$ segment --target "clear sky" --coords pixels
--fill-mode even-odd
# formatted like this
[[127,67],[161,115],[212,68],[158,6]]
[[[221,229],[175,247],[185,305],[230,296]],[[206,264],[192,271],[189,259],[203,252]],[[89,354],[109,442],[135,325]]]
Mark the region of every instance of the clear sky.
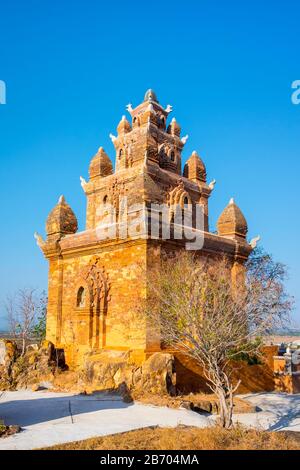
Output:
[[155,90],[161,103],[173,105],[176,118],[189,138],[184,151],[184,161],[195,148],[206,163],[209,178],[218,180],[210,202],[210,226],[214,229],[217,217],[233,196],[249,222],[249,239],[260,233],[264,248],[289,266],[290,276],[288,288],[298,299],[295,316],[300,324],[300,251],[298,245],[300,226],[299,210],[300,130],[300,107],[291,103],[291,83],[300,78],[299,51],[300,1],[262,1],[200,0],[120,1],[12,0],[0,3],[0,79],[7,83],[7,105],[0,105],[0,143],[1,199],[0,328],[3,328],[3,302],[7,294],[25,286],[47,288],[47,265],[32,236],[35,230],[44,235],[45,219],[60,195],[64,194],[79,219],[80,228],[84,229],[85,199],[78,176],[87,177],[89,161],[101,145],[113,159],[115,150],[108,136],[116,127],[129,102],[135,105],[141,102],[147,87]]

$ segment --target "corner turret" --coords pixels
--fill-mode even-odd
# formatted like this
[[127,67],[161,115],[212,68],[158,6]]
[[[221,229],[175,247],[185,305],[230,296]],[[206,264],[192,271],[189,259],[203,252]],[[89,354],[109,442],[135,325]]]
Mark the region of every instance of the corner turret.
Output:
[[60,239],[64,235],[77,233],[78,228],[78,224],[77,219],[73,211],[70,207],[65,200],[63,194],[56,205],[52,210],[49,215],[47,219],[46,225],[47,241],[56,239]]
[[239,208],[235,203],[233,197],[229,203],[220,216],[217,223],[218,234],[225,237],[234,238],[241,238],[245,239],[248,231],[248,227],[247,222],[243,214]]

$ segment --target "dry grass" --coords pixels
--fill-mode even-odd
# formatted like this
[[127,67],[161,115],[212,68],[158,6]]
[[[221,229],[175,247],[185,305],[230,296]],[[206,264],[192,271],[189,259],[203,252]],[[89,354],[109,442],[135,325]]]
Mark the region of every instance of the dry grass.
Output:
[[202,429],[191,427],[178,427],[173,429],[167,428],[149,428],[118,434],[55,446],[46,449],[55,450],[300,450],[300,444],[298,436],[291,433],[277,433],[246,429],[240,426],[228,431],[216,426],[208,428]]

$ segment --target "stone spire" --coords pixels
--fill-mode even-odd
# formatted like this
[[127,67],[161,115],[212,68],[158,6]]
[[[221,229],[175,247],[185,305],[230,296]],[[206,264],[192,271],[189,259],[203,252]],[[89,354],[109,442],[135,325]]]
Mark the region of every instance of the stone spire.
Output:
[[167,132],[173,136],[177,136],[180,137],[181,129],[180,125],[178,123],[174,117],[168,127]]
[[100,177],[104,177],[113,174],[113,166],[111,161],[107,154],[105,152],[103,148],[104,147],[100,147],[98,151],[94,157],[92,159],[90,164],[89,171],[90,179],[100,176]]
[[206,168],[203,162],[196,151],[193,151],[192,155],[190,157],[187,161],[184,168],[184,176],[189,179],[196,182],[198,182],[197,181],[206,183]]
[[247,222],[243,214],[239,208],[235,203],[233,198],[231,198],[229,203],[222,213],[218,220],[217,224],[218,234],[222,236],[230,237],[235,238],[237,237],[246,238],[248,227]]
[[124,116],[117,128],[117,136],[110,135],[116,151],[116,165],[115,170],[116,174],[120,171],[139,165],[145,169],[145,163],[157,165],[162,168],[176,173],[181,175],[181,154],[185,141],[180,139],[180,127],[176,120],[171,121],[168,132],[166,129],[168,116],[173,107],[169,105],[165,108],[160,104],[154,91],[150,88],[145,94],[143,102],[134,107],[130,103],[126,106],[132,120],[132,126]]
[[156,94],[152,89],[148,89],[145,94],[144,98],[144,102],[148,101],[152,101],[158,103],[158,100]]
[[118,134],[124,134],[130,132],[132,130],[129,122],[124,115],[122,118],[117,128]]
[[48,239],[51,238],[59,238],[64,235],[76,233],[78,229],[78,224],[77,219],[73,211],[70,207],[65,200],[64,196],[61,196],[58,202],[49,215],[47,219],[46,226],[46,231]]

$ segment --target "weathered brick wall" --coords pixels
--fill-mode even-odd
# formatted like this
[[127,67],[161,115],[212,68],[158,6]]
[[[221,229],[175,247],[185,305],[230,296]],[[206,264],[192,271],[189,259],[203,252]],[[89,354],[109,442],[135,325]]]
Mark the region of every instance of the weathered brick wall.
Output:
[[48,291],[48,303],[47,312],[46,333],[47,339],[56,345],[59,335],[58,326],[59,328],[59,318],[61,314],[62,283],[63,265],[63,261],[57,256],[53,257],[49,260]]
[[[96,250],[99,263],[104,269],[109,285],[109,290],[105,312],[101,307],[98,344],[96,343],[95,326],[93,328],[93,337],[89,338],[91,317],[89,305],[83,309],[76,306],[77,292],[81,285],[81,272],[93,259],[95,253],[87,254],[82,253],[64,258],[63,263],[61,333],[59,346],[67,348],[67,362],[76,363],[84,353],[96,348],[121,349],[131,349],[143,351],[147,348],[146,330],[141,323],[140,314],[136,313],[135,308],[139,301],[146,293],[144,274],[146,262],[146,242],[142,240],[140,242],[117,244],[110,249]],[[49,304],[54,306],[48,316],[48,338],[54,340],[55,322],[55,309],[58,305],[57,296],[57,282],[53,282],[53,271],[50,276],[52,280],[49,289]]]

